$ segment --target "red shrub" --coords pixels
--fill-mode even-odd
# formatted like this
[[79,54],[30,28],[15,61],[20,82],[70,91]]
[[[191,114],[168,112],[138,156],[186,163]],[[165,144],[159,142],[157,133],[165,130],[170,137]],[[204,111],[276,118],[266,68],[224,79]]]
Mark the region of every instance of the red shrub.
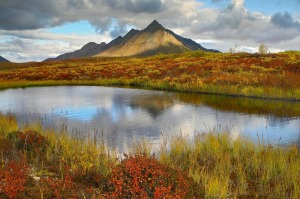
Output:
[[72,178],[71,175],[67,174],[66,174],[61,178],[57,178],[47,177],[42,179],[41,182],[41,186],[42,184],[44,194],[51,198],[59,198],[57,199],[64,198],[77,198],[77,193],[78,191],[75,183],[74,183]]
[[37,132],[32,130],[27,130],[23,132],[16,131],[12,132],[8,135],[8,138],[15,141],[16,143],[17,149],[22,150],[24,150],[37,153],[40,154],[45,151],[45,150],[48,145],[48,141],[44,136]]
[[25,190],[25,184],[28,177],[28,167],[25,162],[20,162],[10,161],[2,168],[0,168],[0,197],[4,195],[5,196],[9,198],[14,198],[20,193]]
[[116,198],[186,198],[188,193],[190,184],[189,180],[191,180],[183,173],[160,163],[159,163],[157,159],[153,157],[149,158],[142,156],[134,156],[130,155],[125,158],[113,171],[112,176],[110,182],[113,188],[112,192],[110,193],[109,197]]

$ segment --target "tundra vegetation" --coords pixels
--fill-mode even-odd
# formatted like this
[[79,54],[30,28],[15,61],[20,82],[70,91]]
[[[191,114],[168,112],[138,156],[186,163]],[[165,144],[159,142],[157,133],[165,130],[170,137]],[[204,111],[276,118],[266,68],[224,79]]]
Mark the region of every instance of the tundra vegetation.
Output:
[[[24,127],[19,126],[14,116],[0,114],[0,198],[300,198],[300,158],[298,146],[292,145],[286,148],[275,146],[265,145],[263,141],[255,141],[241,137],[233,140],[227,132],[209,132],[197,135],[192,139],[183,136],[173,137],[162,137],[163,141],[158,148],[153,148],[150,142],[145,141],[135,145],[130,151],[121,155],[101,141],[90,138],[84,139],[74,138],[62,129],[58,132],[50,129],[43,129],[40,123],[28,124]],[[0,66],[0,89],[14,88],[30,86],[61,85],[126,85],[152,89],[161,89],[255,97],[300,100],[300,52],[290,52],[275,54],[251,54],[241,53],[233,54],[207,53],[199,51],[176,55],[161,55],[145,58],[90,58],[74,60],[18,64],[8,63]]]
[[236,53],[232,54],[220,53],[210,53],[199,51],[194,52],[190,52],[179,55],[160,55],[144,58],[92,58],[58,61],[35,63],[13,64],[11,63],[0,66],[0,89],[18,87],[52,85],[127,85],[153,89],[176,90],[183,91],[207,93],[230,95],[267,98],[276,98],[292,100],[300,100],[300,52],[289,52],[274,54],[258,54]]
[[160,147],[153,149],[150,142],[144,141],[137,144],[127,153],[121,156],[115,151],[109,148],[101,141],[89,139],[82,140],[71,137],[65,131],[56,132],[49,130],[42,129],[40,124],[29,124],[22,128],[18,127],[15,117],[8,115],[0,115],[0,198],[300,198],[300,159],[299,148],[293,145],[285,148],[257,143],[242,137],[232,140],[228,133],[209,132],[205,134],[198,134],[192,139],[183,136],[173,137],[164,137]]

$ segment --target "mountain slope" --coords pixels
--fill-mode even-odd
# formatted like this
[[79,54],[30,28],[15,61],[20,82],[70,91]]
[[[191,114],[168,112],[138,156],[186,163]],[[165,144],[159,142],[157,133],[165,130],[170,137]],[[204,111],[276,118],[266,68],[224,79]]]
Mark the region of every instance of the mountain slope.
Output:
[[80,49],[73,52],[66,53],[58,56],[54,58],[49,58],[44,61],[62,60],[70,59],[75,58],[90,57],[106,49],[107,48],[107,44],[104,42],[98,44],[94,42],[89,42]]
[[192,40],[184,38],[165,28],[155,20],[148,26],[148,27],[140,31],[132,29],[132,30],[128,32],[118,44],[112,46],[96,55],[97,56],[109,57],[130,56],[147,56],[154,55],[160,53],[166,53],[164,54],[173,53],[180,53],[188,51],[200,50],[214,52],[218,52],[217,50],[213,50],[207,49]]
[[149,26],[142,30],[131,29],[124,37],[120,36],[116,38],[107,44],[103,42],[99,44],[92,42],[88,43],[80,49],[73,52],[66,53],[54,58],[49,58],[44,61],[58,60],[62,60],[95,56],[110,57],[135,56],[149,56],[154,55],[160,53],[168,54],[173,53],[182,53],[187,51],[191,51],[200,50],[212,52],[218,52],[220,51],[205,48],[191,39],[184,38],[165,28],[155,20],[149,25]]
[[1,56],[0,57],[0,62],[10,62],[10,61]]
[[198,43],[190,39],[182,37],[176,34],[170,30],[167,29],[167,31],[171,34],[177,39],[181,42],[182,42],[182,44],[191,50],[195,51],[196,50],[201,50],[211,52],[220,52],[220,51],[213,49],[207,49],[203,47]]

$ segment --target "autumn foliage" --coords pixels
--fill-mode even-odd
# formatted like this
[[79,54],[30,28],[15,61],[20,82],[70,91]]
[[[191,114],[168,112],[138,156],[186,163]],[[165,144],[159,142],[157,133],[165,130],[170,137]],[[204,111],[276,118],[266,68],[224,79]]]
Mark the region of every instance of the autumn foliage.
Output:
[[0,70],[0,80],[4,88],[10,84],[21,82],[19,86],[34,85],[41,85],[49,83],[51,85],[60,84],[75,85],[129,85],[142,87],[199,92],[248,96],[295,99],[300,99],[300,53],[258,54],[241,53],[233,54],[209,53],[199,51],[176,55],[161,55],[145,58],[90,58],[48,62],[23,64],[23,67],[11,67],[4,70]]
[[28,166],[25,161],[19,162],[14,161],[10,161],[2,167],[0,167],[0,198],[6,198],[4,197],[11,198],[15,198],[20,193],[24,191],[25,189],[25,184],[28,177]]
[[[132,156],[134,155],[126,155],[126,158],[122,160],[120,164],[113,170],[112,175],[110,182],[114,190],[109,194],[109,197],[116,198],[153,198],[157,199],[162,198],[189,198],[188,196],[189,192],[191,195],[193,188],[189,185],[191,185],[192,179],[188,178],[186,174],[178,170],[174,169],[159,162],[156,158],[152,157],[148,158],[140,155]],[[200,186],[198,189],[201,190]]]
[[300,180],[299,176],[300,170],[300,158],[299,147],[295,145],[284,148],[258,143],[242,138],[232,140],[229,134],[224,133],[218,134],[212,133],[196,135],[192,142],[183,136],[179,137],[168,138],[156,153],[156,157],[141,144],[134,149],[135,153],[122,156],[114,156],[112,151],[98,143],[80,140],[60,134],[43,130],[39,131],[34,128],[18,129],[15,120],[10,116],[0,115],[0,198],[7,199],[13,198],[17,199],[40,198],[86,198],[91,199],[106,198],[110,199],[137,198],[218,198],[300,198]]
[[16,147],[20,150],[24,150],[34,152],[38,154],[45,151],[48,144],[48,142],[46,138],[39,133],[35,131],[31,130],[27,130],[23,132],[18,131],[14,131],[12,132],[8,135],[8,138],[16,142]]

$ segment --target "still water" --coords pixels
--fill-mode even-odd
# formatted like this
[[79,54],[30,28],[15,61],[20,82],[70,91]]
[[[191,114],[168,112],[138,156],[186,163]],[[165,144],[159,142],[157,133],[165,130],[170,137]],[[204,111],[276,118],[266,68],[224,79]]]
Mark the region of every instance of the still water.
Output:
[[15,115],[18,121],[23,125],[27,122],[38,121],[46,128],[53,128],[59,131],[63,128],[75,136],[84,137],[95,136],[99,139],[103,139],[111,147],[115,147],[124,152],[132,142],[142,139],[147,139],[154,143],[159,143],[163,136],[184,135],[192,138],[195,134],[210,131],[226,131],[230,133],[233,139],[240,135],[249,137],[254,140],[263,140],[267,143],[278,145],[296,144],[300,146],[300,102],[278,101],[228,97],[220,96],[170,92],[123,88],[87,86],[60,86],[58,87],[45,87],[18,89],[11,89],[0,92],[0,112],[5,114],[9,113]]

